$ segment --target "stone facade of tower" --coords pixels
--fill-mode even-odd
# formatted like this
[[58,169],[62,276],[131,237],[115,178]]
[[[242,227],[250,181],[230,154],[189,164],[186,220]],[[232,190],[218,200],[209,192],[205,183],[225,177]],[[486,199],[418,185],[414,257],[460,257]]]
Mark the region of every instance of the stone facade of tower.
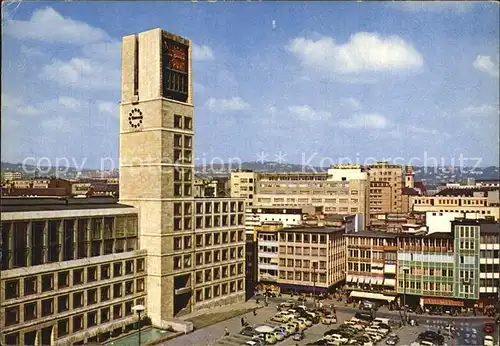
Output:
[[[124,37],[122,44],[122,100],[120,110],[120,202],[137,207],[139,211],[140,248],[147,249],[147,282],[148,304],[146,312],[156,326],[166,326],[169,319],[200,308],[244,300],[244,208],[242,199],[204,199],[200,209],[193,196],[194,154],[194,115],[191,67],[191,41],[158,29]],[[234,267],[234,274],[223,275],[223,270],[230,271]],[[225,262],[222,257],[225,248],[228,254]],[[242,274],[238,274],[238,265],[242,266]],[[234,247],[234,258],[228,255]]]

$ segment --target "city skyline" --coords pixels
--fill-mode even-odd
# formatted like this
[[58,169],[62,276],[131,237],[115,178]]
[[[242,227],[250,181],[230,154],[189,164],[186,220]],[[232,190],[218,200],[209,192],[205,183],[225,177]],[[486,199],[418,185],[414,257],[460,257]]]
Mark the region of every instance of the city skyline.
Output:
[[[483,159],[481,166],[498,165],[498,5],[493,3],[342,3],[240,4],[172,3],[26,3],[4,7],[2,121],[2,161],[21,162],[27,157],[72,157],[80,160],[87,156],[89,167],[96,167],[102,157],[118,158],[118,104],[120,100],[120,37],[131,33],[157,27],[163,27],[193,40],[195,125],[197,136],[195,151],[198,157],[240,158],[244,161],[258,161],[262,152],[268,153],[271,161],[281,152],[285,163],[301,163],[303,156],[367,158],[434,156],[457,160],[461,156]],[[132,21],[127,13],[137,13]]]

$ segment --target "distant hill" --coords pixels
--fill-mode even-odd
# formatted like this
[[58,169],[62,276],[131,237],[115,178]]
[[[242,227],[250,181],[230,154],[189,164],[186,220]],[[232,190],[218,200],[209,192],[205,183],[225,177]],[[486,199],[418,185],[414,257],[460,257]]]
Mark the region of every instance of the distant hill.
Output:
[[[451,181],[457,182],[462,181],[468,178],[481,179],[500,179],[500,174],[499,167],[492,166],[486,167],[465,167],[461,169],[443,166],[433,167],[428,167],[414,166],[415,174],[415,179],[431,185]],[[217,176],[226,176],[232,171],[238,168],[252,170],[256,172],[324,172],[328,169],[324,167],[317,167],[303,166],[299,164],[280,163],[271,161],[267,162],[244,162],[240,165],[234,164],[216,164],[209,166],[196,166],[194,171],[198,174]],[[26,172],[28,177],[34,174],[28,174],[28,172],[35,172],[37,167],[30,165],[25,165],[24,170],[22,163],[14,163],[1,162],[1,171],[17,171]],[[78,169],[71,167],[67,168],[61,167],[58,171],[67,173],[63,176],[74,176],[78,173]],[[47,167],[38,167],[38,171],[44,172],[37,175],[52,176],[57,175],[54,168],[49,170]],[[98,171],[94,169],[83,169],[82,174],[91,174]]]

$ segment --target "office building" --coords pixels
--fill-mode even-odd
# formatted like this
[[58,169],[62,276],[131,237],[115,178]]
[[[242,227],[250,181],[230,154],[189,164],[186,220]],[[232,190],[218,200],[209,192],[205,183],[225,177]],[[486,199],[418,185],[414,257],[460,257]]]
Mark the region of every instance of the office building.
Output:
[[362,231],[360,232],[346,233],[347,259],[346,285],[351,297],[359,299],[365,298],[377,301],[382,304],[393,303],[397,296],[396,284],[397,246],[397,234],[393,233],[368,231]]
[[230,186],[230,191],[231,197],[236,198],[244,198],[247,206],[251,206],[254,205],[254,196],[256,188],[256,182],[258,174],[252,171],[248,170],[239,170],[231,173]]
[[[403,172],[403,168],[401,165],[391,164],[387,162],[378,162],[369,166],[368,165],[368,170],[370,182],[385,182],[389,183],[391,191],[389,196],[384,198],[390,198],[391,202],[391,208],[390,212],[398,213],[402,212],[402,202]],[[385,195],[385,188],[384,193]]]
[[116,203],[112,198],[60,199],[40,198],[34,199],[3,197],[2,202],[1,271],[0,284],[0,317],[1,343],[5,345],[63,345],[105,341],[133,329],[138,317],[131,311],[135,304],[147,304],[146,279],[147,256],[145,250],[140,250],[138,244],[138,210],[130,206]]

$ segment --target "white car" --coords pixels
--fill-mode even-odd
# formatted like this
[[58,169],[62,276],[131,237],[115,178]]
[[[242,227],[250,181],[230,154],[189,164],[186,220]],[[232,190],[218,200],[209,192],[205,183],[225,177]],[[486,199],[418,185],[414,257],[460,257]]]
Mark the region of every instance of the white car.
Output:
[[343,337],[339,334],[333,334],[329,335],[326,335],[324,339],[330,340],[335,342],[337,343],[344,344],[348,342],[349,341],[348,339]]
[[492,336],[488,335],[484,337],[483,345],[486,346],[494,346],[494,338]]
[[335,315],[330,314],[321,318],[321,323],[328,325],[337,323],[337,320]]
[[420,346],[436,346],[435,344],[429,341],[421,341],[420,344]]
[[304,321],[303,321],[299,319],[294,319],[289,322],[290,323],[295,324],[297,325],[297,329],[301,331],[305,330],[307,327]]
[[382,336],[376,332],[364,330],[363,335],[365,335],[371,338],[373,342],[374,341],[377,342],[381,340],[382,338]]
[[299,318],[296,320],[304,322],[307,328],[308,327],[309,327],[313,325],[312,321],[309,320],[303,317]]

